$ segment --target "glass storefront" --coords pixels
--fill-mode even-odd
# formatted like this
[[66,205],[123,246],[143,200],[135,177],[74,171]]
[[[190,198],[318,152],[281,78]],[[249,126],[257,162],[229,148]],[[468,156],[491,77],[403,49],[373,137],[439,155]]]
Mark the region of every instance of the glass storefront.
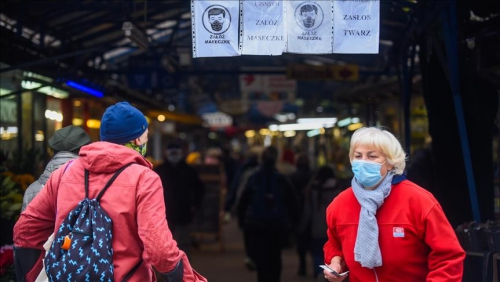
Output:
[[4,97],[0,98],[0,135],[1,137],[0,148],[1,154],[8,158],[10,153],[17,149],[18,143],[18,120],[17,97],[15,96]]

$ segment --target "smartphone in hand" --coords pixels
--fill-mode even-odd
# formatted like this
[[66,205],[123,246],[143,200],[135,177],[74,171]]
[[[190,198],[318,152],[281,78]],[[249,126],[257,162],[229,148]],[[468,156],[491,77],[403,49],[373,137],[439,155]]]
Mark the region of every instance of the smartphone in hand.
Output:
[[334,275],[338,277],[346,276],[349,272],[350,271],[342,272],[344,273],[339,273],[332,269],[327,265],[320,265],[321,268],[330,272]]

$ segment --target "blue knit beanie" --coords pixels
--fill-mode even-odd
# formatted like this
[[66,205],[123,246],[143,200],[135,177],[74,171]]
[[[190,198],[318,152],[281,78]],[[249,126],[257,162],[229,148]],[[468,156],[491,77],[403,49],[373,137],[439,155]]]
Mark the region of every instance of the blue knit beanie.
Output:
[[107,108],[101,120],[100,133],[100,140],[118,144],[125,144],[141,136],[145,132],[148,127],[147,121],[144,115],[139,110],[132,106],[127,102],[120,102]]

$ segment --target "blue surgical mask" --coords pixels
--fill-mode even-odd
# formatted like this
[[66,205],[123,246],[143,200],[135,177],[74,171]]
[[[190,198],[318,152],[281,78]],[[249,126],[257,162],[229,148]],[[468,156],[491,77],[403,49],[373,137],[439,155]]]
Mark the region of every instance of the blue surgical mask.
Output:
[[380,173],[381,168],[383,164],[375,162],[369,161],[357,160],[352,161],[352,170],[357,181],[365,187],[372,187],[379,183],[383,177]]

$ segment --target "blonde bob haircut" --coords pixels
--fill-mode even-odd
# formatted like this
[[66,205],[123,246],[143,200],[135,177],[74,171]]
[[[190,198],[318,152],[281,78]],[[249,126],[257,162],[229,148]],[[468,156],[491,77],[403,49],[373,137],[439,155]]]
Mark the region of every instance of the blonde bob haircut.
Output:
[[376,127],[362,127],[355,131],[351,138],[349,154],[350,161],[352,162],[354,155],[354,149],[358,146],[362,146],[373,147],[382,152],[387,159],[387,161],[390,165],[394,166],[393,171],[397,174],[402,174],[404,171],[406,163],[406,155],[400,143],[393,134],[386,130]]

